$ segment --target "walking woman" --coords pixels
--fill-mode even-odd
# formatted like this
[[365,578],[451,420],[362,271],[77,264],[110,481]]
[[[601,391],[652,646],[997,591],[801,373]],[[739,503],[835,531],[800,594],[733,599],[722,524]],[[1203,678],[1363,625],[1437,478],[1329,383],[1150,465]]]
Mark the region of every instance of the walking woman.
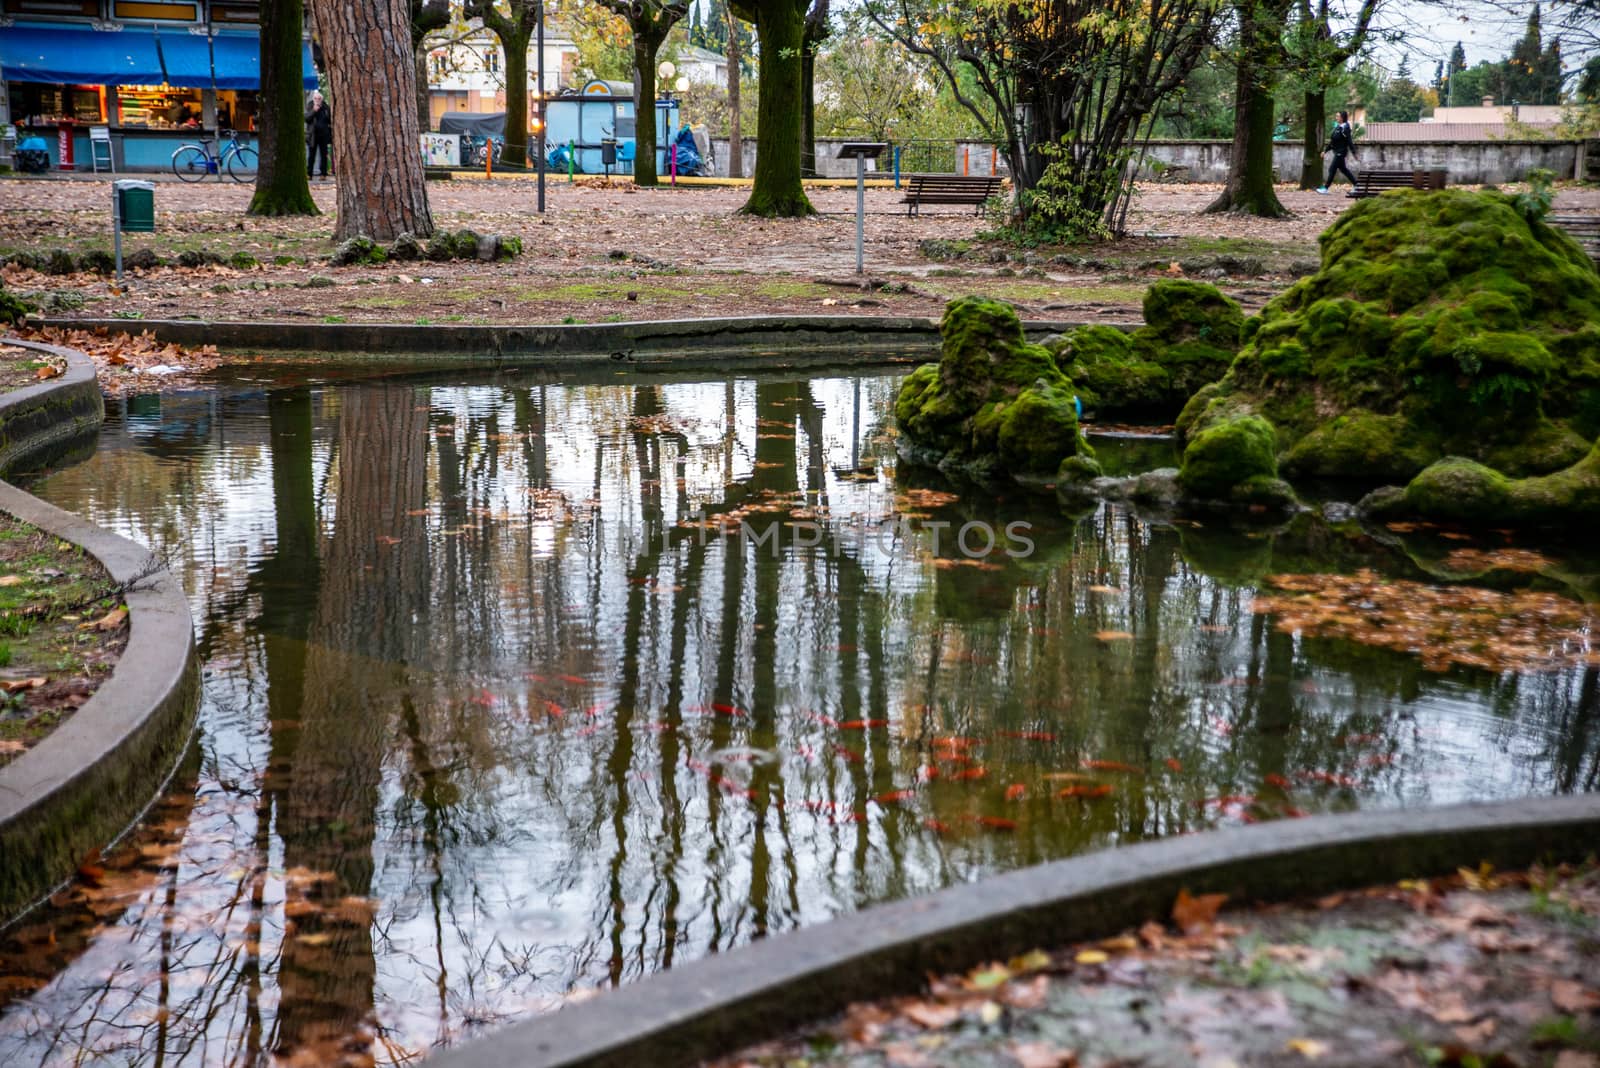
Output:
[[1324,185],[1316,191],[1321,194],[1328,194],[1336,173],[1343,173],[1353,186],[1358,183],[1346,163],[1346,155],[1353,159],[1358,158],[1354,148],[1353,132],[1347,111],[1340,110],[1325,152],[1331,151],[1333,156]]
[[308,150],[307,167],[308,177],[312,176],[319,153],[321,177],[325,180],[329,177],[329,161],[332,139],[331,110],[320,91],[313,91],[311,98],[311,106],[306,117]]

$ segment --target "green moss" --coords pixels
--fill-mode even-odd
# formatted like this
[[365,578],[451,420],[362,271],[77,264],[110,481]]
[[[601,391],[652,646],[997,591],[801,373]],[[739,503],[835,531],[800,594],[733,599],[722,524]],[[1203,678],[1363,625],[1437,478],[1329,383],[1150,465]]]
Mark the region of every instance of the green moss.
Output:
[[495,259],[502,262],[511,260],[521,256],[524,247],[520,238],[513,236],[503,236],[498,239],[495,252]]
[[1600,444],[1595,445],[1580,461],[1552,474],[1516,479],[1470,459],[1451,457],[1434,464],[1414,478],[1399,498],[1391,498],[1383,512],[1474,524],[1493,523],[1550,526],[1563,526],[1600,520]]
[[1238,487],[1254,479],[1273,480],[1277,478],[1277,445],[1272,425],[1258,415],[1247,415],[1210,426],[1193,437],[1185,448],[1179,479],[1182,489],[1192,496],[1205,499],[1224,499]]
[[348,239],[339,245],[330,260],[334,266],[375,265],[385,263],[388,257],[385,249],[366,236],[357,236]]
[[4,288],[4,284],[0,281],[0,324],[20,323],[33,308],[33,305],[14,293]]
[[247,252],[240,250],[230,256],[228,262],[229,266],[237,270],[249,270],[259,266],[259,261],[255,256]]
[[1197,390],[1223,377],[1238,350],[1244,319],[1240,306],[1211,285],[1183,280],[1162,280],[1149,287],[1144,296],[1145,325],[1131,334],[1107,326],[1087,325],[1051,342],[1059,364],[1072,377],[1086,405],[1105,415],[1129,415],[1171,418]]
[[[1337,478],[1405,480],[1446,455],[1475,461],[1503,477],[1553,475],[1577,465],[1600,430],[1600,277],[1565,237],[1517,212],[1509,197],[1495,193],[1450,190],[1390,195],[1363,201],[1346,212],[1321,236],[1321,268],[1271,301],[1241,332],[1246,342],[1220,385],[1191,399],[1179,419],[1180,432],[1192,435],[1245,409],[1258,413],[1274,425],[1289,473]],[[1433,475],[1471,481],[1457,464]]]
[[896,399],[896,417],[913,455],[994,475],[1051,477],[1068,456],[1092,454],[1080,434],[1073,401],[1073,386],[1043,347],[1027,343],[1015,311],[1008,305],[976,296],[949,303],[941,323],[942,346],[940,363],[923,366],[906,378]]
[[1420,436],[1412,424],[1399,415],[1381,415],[1361,409],[1352,409],[1346,413],[1326,422],[1293,444],[1284,458],[1283,470],[1292,476],[1335,477],[1355,471],[1364,471],[1373,480],[1403,481],[1414,476],[1438,456],[1437,447]]

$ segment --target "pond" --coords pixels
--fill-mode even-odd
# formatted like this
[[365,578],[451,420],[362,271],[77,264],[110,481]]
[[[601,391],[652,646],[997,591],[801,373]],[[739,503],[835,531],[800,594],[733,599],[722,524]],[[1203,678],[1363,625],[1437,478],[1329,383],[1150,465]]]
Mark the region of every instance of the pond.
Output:
[[[1528,552],[1476,570],[1472,596],[1557,622],[1475,644],[1481,667],[1393,638],[1439,624],[1437,598],[1384,603],[1386,582],[1435,584],[1443,566],[1502,551],[1453,541],[1450,532],[1366,530],[1309,516],[1277,528],[1147,519],[1117,503],[1069,514],[1047,496],[983,493],[896,468],[889,414],[897,378],[865,377],[536,381],[525,376],[304,385],[237,382],[214,390],[112,401],[96,455],[33,486],[42,497],[157,549],[188,589],[205,675],[195,752],[136,836],[89,866],[83,883],[0,938],[0,1062],[251,1063],[275,1054],[302,1063],[395,1063],[592,991],[849,910],[1088,850],[1250,821],[1361,807],[1416,806],[1597,788],[1600,706],[1587,610],[1594,561]],[[1171,446],[1132,436],[1101,442],[1109,466],[1164,460]],[[1300,589],[1280,575],[1343,575],[1335,594]],[[1494,650],[1514,639],[1523,658],[1497,664]],[[1382,617],[1387,646],[1357,624]],[[1263,597],[1310,599],[1256,612]]]

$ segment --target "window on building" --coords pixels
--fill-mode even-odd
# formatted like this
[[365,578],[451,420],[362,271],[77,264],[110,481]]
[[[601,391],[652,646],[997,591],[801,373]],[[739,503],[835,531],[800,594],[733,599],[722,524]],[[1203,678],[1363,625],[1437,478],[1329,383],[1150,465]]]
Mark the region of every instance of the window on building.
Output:
[[497,49],[493,48],[488,48],[484,54],[484,69],[488,72],[493,73],[499,71],[499,53]]

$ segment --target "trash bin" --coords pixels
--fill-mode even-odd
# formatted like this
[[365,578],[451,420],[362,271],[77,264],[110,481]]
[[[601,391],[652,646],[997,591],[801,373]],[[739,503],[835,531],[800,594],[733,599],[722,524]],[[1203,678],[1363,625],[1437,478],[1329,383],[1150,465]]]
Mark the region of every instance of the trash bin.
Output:
[[617,141],[613,139],[602,139],[600,143],[602,165],[608,169],[616,165],[617,159]]
[[153,232],[155,228],[153,199],[155,187],[150,181],[124,179],[113,182],[121,232]]

